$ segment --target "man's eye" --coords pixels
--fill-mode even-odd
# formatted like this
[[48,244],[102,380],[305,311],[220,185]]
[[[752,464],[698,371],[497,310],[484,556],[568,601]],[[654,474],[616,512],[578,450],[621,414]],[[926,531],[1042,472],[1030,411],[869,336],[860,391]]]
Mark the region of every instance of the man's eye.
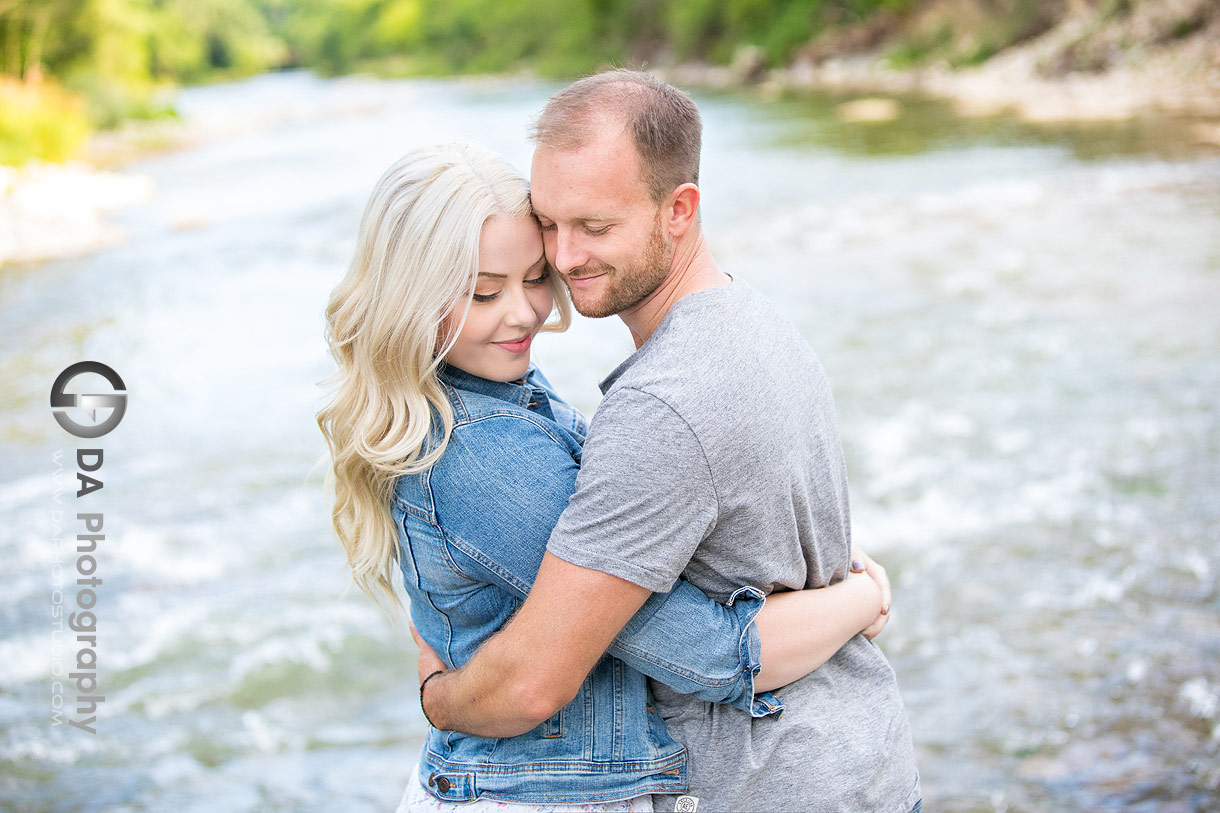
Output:
[[540,223],[541,230],[545,232],[556,231],[556,224],[552,223]]
[[585,226],[585,231],[589,234],[595,236],[603,235],[609,231],[610,227],[609,225],[601,227],[597,227]]

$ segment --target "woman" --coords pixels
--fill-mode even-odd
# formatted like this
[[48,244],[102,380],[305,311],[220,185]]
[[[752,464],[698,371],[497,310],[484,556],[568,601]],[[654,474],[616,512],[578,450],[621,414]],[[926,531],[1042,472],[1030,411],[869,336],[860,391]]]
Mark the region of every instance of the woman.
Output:
[[[530,345],[539,330],[564,330],[570,317],[565,291],[546,263],[525,180],[495,154],[469,144],[415,149],[380,179],[363,214],[355,258],[327,307],[330,348],[340,367],[335,398],[317,417],[331,449],[335,527],[359,587],[394,608],[393,570],[400,569],[421,639],[451,668],[465,663],[483,641],[507,621],[531,587],[551,530],[574,488],[585,430],[584,418],[560,399],[530,361]],[[455,802],[465,811],[509,801],[516,810],[649,810],[651,794],[685,790],[686,754],[651,706],[646,675],[686,693],[735,706],[757,717],[778,713],[783,705],[765,691],[809,673],[857,633],[876,634],[884,624],[889,594],[883,571],[877,568],[825,589],[774,595],[764,605],[761,591],[745,585],[721,606],[682,580],[667,594],[655,594],[621,633],[570,704],[540,727],[514,738],[488,739],[430,729],[416,781],[408,784],[403,809],[447,809]]]

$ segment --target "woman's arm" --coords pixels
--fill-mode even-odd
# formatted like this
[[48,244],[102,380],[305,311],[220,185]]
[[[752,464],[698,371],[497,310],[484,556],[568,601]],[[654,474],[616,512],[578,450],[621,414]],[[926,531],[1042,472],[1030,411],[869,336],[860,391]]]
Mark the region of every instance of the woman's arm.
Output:
[[856,550],[853,558],[866,567],[849,573],[846,579],[826,588],[771,594],[755,621],[761,640],[761,670],[754,680],[755,691],[770,691],[799,679],[820,666],[857,634],[862,633],[871,640],[888,622],[889,600],[889,584],[883,568]]
[[761,669],[754,681],[755,691],[771,691],[799,679],[825,663],[848,641],[872,622],[880,608],[879,590],[873,580],[864,574],[851,573],[842,581],[826,588],[770,594],[764,609],[755,620],[761,640]]
[[884,569],[861,551],[853,549],[852,571],[845,580],[824,588],[774,593],[764,599],[760,590],[743,587],[721,606],[692,585],[681,581],[668,593],[654,594],[611,643],[608,652],[680,693],[690,694],[712,702],[727,703],[762,717],[782,710],[782,704],[767,693],[803,677],[830,658],[857,633],[872,639],[887,622],[891,589]]

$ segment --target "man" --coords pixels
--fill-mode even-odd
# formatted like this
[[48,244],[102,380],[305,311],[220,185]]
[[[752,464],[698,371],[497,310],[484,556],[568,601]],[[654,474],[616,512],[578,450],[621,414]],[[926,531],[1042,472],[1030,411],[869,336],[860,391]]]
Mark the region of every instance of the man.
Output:
[[[792,326],[749,287],[720,273],[705,243],[698,216],[699,113],[685,94],[645,74],[617,70],[579,81],[552,98],[535,127],[532,194],[549,261],[566,278],[575,307],[587,316],[618,315],[631,331],[638,349],[602,383],[604,398],[591,424],[576,491],[555,530],[531,594],[512,621],[462,668],[428,680],[420,698],[434,726],[485,736],[510,736],[532,729],[567,703],[611,641],[652,592],[667,590],[680,575],[720,601],[743,583],[778,590],[825,586],[845,577],[851,557],[847,486],[829,386],[818,360]],[[753,718],[740,710],[697,700],[654,683],[655,697],[671,731],[690,751],[691,792],[702,810],[910,811],[921,799],[909,730],[892,669],[872,643],[857,635],[820,669],[777,692],[785,707],[782,717]],[[658,797],[659,809],[673,809],[674,797]]]

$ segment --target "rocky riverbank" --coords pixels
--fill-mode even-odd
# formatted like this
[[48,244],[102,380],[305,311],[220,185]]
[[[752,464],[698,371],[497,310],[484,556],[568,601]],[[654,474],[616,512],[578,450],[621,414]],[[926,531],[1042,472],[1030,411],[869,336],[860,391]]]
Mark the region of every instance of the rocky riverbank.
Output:
[[0,166],[0,264],[37,261],[82,255],[121,241],[123,234],[109,217],[116,210],[149,197],[155,192],[151,179],[96,168],[84,161],[65,164],[29,164],[21,168]]
[[768,70],[756,49],[742,48],[731,66],[680,65],[665,72],[671,80],[681,84],[711,86],[761,85],[765,90],[827,90],[866,94],[922,93],[949,99],[965,115],[1015,114],[1026,120],[1047,122],[1124,120],[1143,115],[1182,115],[1200,119],[1193,131],[1198,142],[1220,145],[1220,4],[1212,0],[1118,0],[1104,5],[1080,0],[1036,5],[1059,9],[1016,29],[1010,15],[1002,19],[1009,29],[998,33],[999,17],[975,0],[936,0],[903,18],[881,14],[859,26],[831,33],[801,50],[789,66]]

